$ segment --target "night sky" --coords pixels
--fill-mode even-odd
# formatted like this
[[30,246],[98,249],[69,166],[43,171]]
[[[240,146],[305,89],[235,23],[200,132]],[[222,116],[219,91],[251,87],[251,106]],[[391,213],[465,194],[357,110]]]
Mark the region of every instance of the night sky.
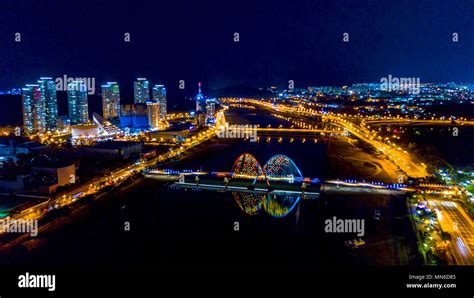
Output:
[[[474,82],[474,0],[454,1],[305,1],[301,0],[275,1],[138,1],[44,1],[2,0],[0,4],[0,89],[20,87],[29,82],[34,82],[41,76],[95,77],[97,86],[106,81],[118,81],[126,94],[131,92],[135,77],[147,77],[153,83],[166,83],[170,92],[177,88],[179,79],[185,80],[187,88],[195,89],[196,81],[202,81],[207,88],[217,88],[233,85],[247,85],[266,88],[273,84],[284,87],[290,79],[295,81],[296,88],[312,85],[341,85],[362,82],[377,82],[389,74],[400,77],[420,77],[422,82]],[[14,32],[21,32],[22,42],[14,43]],[[459,43],[452,43],[452,32],[459,32]],[[131,33],[131,43],[124,43],[124,32]],[[345,32],[349,32],[349,43],[344,43],[341,36]],[[234,43],[234,32],[240,33],[240,42]]]

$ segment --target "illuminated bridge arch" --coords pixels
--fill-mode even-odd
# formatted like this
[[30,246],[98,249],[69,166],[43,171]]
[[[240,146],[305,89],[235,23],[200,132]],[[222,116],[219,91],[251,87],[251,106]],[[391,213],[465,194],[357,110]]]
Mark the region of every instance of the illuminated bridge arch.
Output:
[[303,178],[303,177],[299,169],[291,159],[284,155],[280,154],[274,156],[270,158],[264,166],[263,171],[265,172],[266,176],[269,180],[287,179],[296,178]]
[[244,153],[238,157],[234,163],[233,168],[232,166],[233,178],[254,179],[252,185],[256,183],[256,181],[260,178],[267,180],[265,173],[262,168],[257,159],[253,155],[248,153]]

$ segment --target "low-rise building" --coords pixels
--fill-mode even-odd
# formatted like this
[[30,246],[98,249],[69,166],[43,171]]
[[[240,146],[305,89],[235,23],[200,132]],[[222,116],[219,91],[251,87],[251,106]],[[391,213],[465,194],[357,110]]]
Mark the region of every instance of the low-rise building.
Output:
[[37,142],[31,141],[24,142],[9,138],[0,138],[0,167],[5,163],[16,163],[18,160],[18,156],[21,154],[27,155],[27,154],[35,152],[37,153],[46,148],[47,146],[41,144]]
[[66,162],[53,159],[43,155],[33,158],[31,165],[31,170],[35,177],[38,186],[42,192],[51,193],[56,191],[58,187],[73,184],[77,181],[76,172],[76,166],[74,162]]
[[185,139],[189,134],[189,130],[163,130],[165,131],[150,132],[148,135],[152,142],[172,142],[176,143],[183,142]]
[[84,156],[92,158],[102,158],[110,160],[116,159],[120,159],[124,160],[129,159],[134,156],[138,157],[142,150],[142,144],[137,142],[110,141],[106,142],[99,143],[93,146],[83,148]]
[[79,125],[76,125],[72,126],[72,138],[74,139],[85,138],[94,139],[98,138],[99,134],[99,129],[98,125],[92,124],[83,124]]

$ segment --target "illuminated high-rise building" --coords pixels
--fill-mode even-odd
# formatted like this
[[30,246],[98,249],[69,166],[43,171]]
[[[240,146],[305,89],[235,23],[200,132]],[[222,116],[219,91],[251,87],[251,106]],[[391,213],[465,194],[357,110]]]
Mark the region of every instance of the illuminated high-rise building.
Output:
[[216,112],[215,106],[216,104],[214,99],[212,99],[206,101],[206,121],[207,123],[211,123],[214,122],[216,114],[215,110]]
[[151,101],[147,102],[147,107],[148,123],[152,130],[153,129],[159,129],[160,125],[160,119],[161,121],[160,114],[160,104],[157,102],[149,102]]
[[204,112],[205,110],[205,99],[203,93],[202,95],[201,86],[201,82],[199,82],[198,85],[198,94],[197,94],[195,99],[196,101],[196,112],[200,111]]
[[166,117],[167,111],[166,91],[166,87],[163,85],[155,85],[153,88],[152,97],[153,95],[153,101],[159,103],[160,107],[160,118],[163,119]]
[[108,82],[104,85],[102,85],[102,94],[103,114],[103,118],[106,119],[115,118],[120,116],[120,98],[119,85],[115,82]]
[[75,81],[68,83],[68,103],[69,115],[70,121],[72,125],[85,123],[89,122],[88,106],[87,89],[86,85],[84,81]]
[[22,103],[23,123],[25,131],[29,133],[37,132],[41,132],[45,130],[44,107],[44,101],[41,100],[41,89],[39,85],[35,84],[27,84],[25,88],[22,88]]
[[149,81],[145,78],[137,78],[137,79],[134,83],[134,99],[135,103],[145,103],[150,100],[149,83]]
[[48,77],[41,77],[38,83],[40,87],[41,91],[41,100],[44,107],[44,116],[43,114],[44,122],[44,129],[52,131],[57,129],[58,125],[58,109],[56,91],[56,83],[52,78]]

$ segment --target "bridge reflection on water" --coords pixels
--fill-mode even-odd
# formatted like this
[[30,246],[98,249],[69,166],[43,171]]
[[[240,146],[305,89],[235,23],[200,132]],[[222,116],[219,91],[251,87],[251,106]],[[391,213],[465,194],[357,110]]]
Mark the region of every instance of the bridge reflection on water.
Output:
[[246,193],[240,192],[232,192],[235,201],[241,210],[245,213],[252,216],[260,214],[262,210],[268,214],[273,217],[280,218],[284,217],[291,213],[299,203],[301,196],[297,195],[269,194]]

